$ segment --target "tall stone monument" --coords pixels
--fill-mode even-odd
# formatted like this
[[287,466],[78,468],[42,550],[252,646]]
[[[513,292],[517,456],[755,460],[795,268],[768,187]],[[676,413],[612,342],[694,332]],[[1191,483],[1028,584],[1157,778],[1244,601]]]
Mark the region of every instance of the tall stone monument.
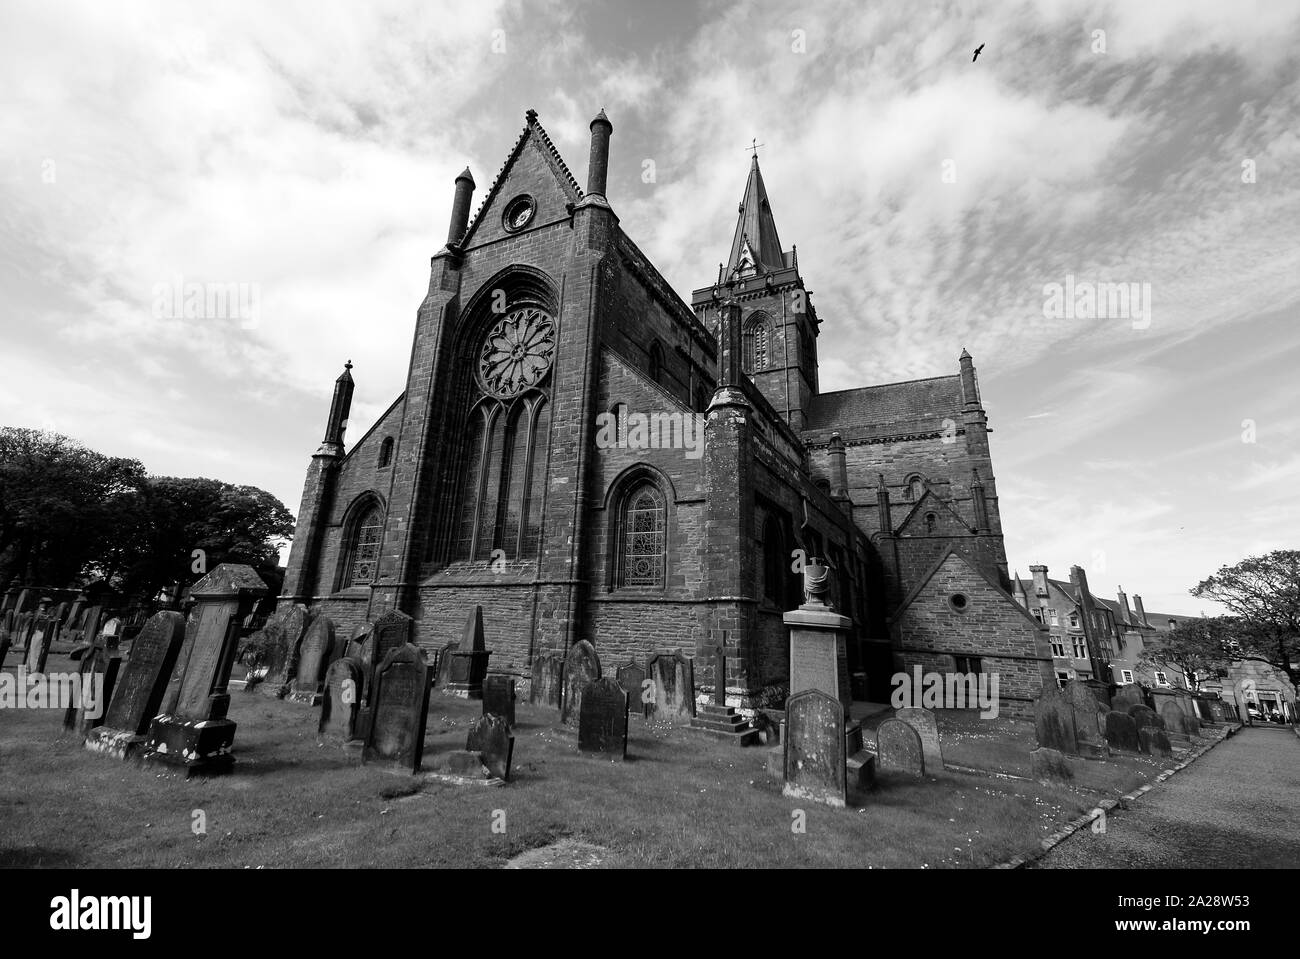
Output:
[[486,650],[481,606],[475,605],[467,618],[461,641],[457,648],[448,652],[451,657],[449,680],[444,689],[444,693],[464,698],[481,699],[483,695],[483,683],[486,676],[491,650]]
[[163,713],[151,721],[144,754],[145,761],[178,767],[188,775],[212,775],[228,771],[234,763],[232,748],[236,724],[227,718],[230,698],[227,688],[237,648],[241,623],[252,611],[257,600],[268,593],[267,586],[250,566],[239,564],[222,564],[196,583],[189,593],[195,604],[188,620],[185,640],[168,691]]

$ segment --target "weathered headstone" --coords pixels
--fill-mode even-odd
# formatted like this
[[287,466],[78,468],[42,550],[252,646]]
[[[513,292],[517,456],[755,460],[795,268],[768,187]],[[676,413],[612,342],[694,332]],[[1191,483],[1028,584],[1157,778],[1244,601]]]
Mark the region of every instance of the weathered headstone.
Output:
[[113,695],[122,661],[118,643],[121,630],[121,621],[115,617],[106,623],[91,649],[80,664],[79,673],[80,696],[78,701],[69,703],[65,711],[63,726],[65,731],[84,739],[94,729],[102,725]]
[[52,624],[48,620],[38,617],[33,620],[27,643],[26,665],[29,673],[44,674],[51,642],[50,632]]
[[1112,698],[1112,707],[1115,711],[1128,712],[1132,706],[1141,705],[1146,705],[1145,697],[1141,686],[1137,684],[1126,684],[1120,686]]
[[1160,712],[1160,716],[1167,732],[1180,734],[1184,736],[1194,736],[1199,734],[1199,724],[1189,718],[1178,703],[1170,701],[1163,704]]
[[1047,783],[1062,783],[1071,781],[1074,777],[1074,771],[1067,757],[1058,750],[1047,747],[1040,747],[1030,751],[1032,778]]
[[[783,745],[784,795],[842,807],[846,804],[847,776],[843,706],[838,698],[816,689],[809,689],[790,697],[786,705],[786,732]],[[900,723],[913,737],[915,733]]]
[[516,694],[514,677],[498,674],[486,676],[483,685],[483,715],[493,714],[503,717],[511,728],[515,727],[516,720],[515,716]]
[[319,615],[313,619],[301,641],[297,658],[297,667],[290,697],[291,701],[315,706],[321,702],[324,678],[329,663],[328,658],[335,645],[335,626],[327,616]]
[[534,705],[541,705],[557,708],[561,706],[564,660],[550,653],[543,653],[535,656],[532,666],[529,694],[529,702]]
[[486,649],[481,606],[475,605],[470,611],[462,636],[459,648],[450,653],[452,659],[450,680],[443,692],[464,698],[477,699],[482,697],[484,679],[487,673],[491,650]]
[[144,760],[183,767],[187,775],[227,772],[235,762],[231,751],[237,724],[227,718],[229,703],[228,685],[242,622],[268,588],[251,567],[240,564],[221,564],[191,587],[190,596],[195,602],[186,631],[186,638],[164,698],[164,712],[152,720],[145,745]]
[[602,669],[598,655],[590,642],[584,640],[580,640],[571,646],[565,660],[561,709],[561,722],[570,725],[579,721],[583,691],[586,686],[602,677]]
[[853,620],[838,613],[821,601],[820,596],[812,596],[797,609],[784,613],[783,620],[789,631],[789,689],[793,695],[808,689],[818,689],[839,699],[847,718],[852,700],[845,640]]
[[639,714],[644,718],[649,715],[649,703],[645,700],[651,698],[644,695],[647,676],[646,670],[639,665],[634,659],[616,669],[616,679],[629,697],[629,714]]
[[369,637],[364,647],[366,675],[364,694],[357,720],[357,732],[364,742],[369,742],[369,732],[373,714],[375,685],[378,668],[385,660],[389,653],[410,643],[413,635],[413,620],[398,610],[390,610],[382,615],[371,624]]
[[922,777],[927,772],[921,739],[914,728],[901,720],[890,719],[882,722],[877,729],[877,769],[884,771],[895,771]]
[[483,766],[487,768],[491,776],[502,781],[509,781],[509,777],[514,745],[514,738],[504,717],[493,713],[488,713],[481,716],[471,728],[467,737],[466,751],[478,753]]
[[436,687],[441,690],[445,690],[451,681],[452,659],[452,653],[459,649],[459,640],[445,644],[439,651],[436,683]]
[[1144,705],[1135,705],[1128,708],[1127,713],[1133,720],[1138,733],[1140,742],[1141,731],[1148,727],[1152,728],[1163,729],[1164,723],[1153,710]]
[[6,609],[0,616],[0,668],[4,665],[5,658],[13,644],[15,621],[17,617],[11,609]]
[[180,613],[164,611],[153,615],[134,639],[130,658],[122,667],[102,724],[87,735],[85,745],[87,749],[123,760],[130,758],[144,742],[152,719],[160,713],[165,692],[185,640],[185,619]]
[[1106,723],[1106,734],[1107,742],[1112,748],[1135,752],[1139,751],[1139,743],[1137,727],[1134,721],[1128,714],[1115,711],[1107,712]]
[[1142,752],[1147,753],[1153,756],[1166,757],[1170,756],[1172,751],[1170,740],[1164,730],[1155,726],[1144,726],[1139,731],[1139,744]]
[[310,615],[306,607],[300,604],[295,604],[285,608],[279,609],[268,619],[261,632],[267,671],[265,678],[258,688],[265,695],[276,699],[284,698],[291,689],[296,674],[299,645],[309,625]]
[[356,722],[364,676],[364,671],[360,663],[350,657],[334,661],[327,669],[322,696],[321,713],[317,733],[318,743],[334,746],[343,746],[356,740]]
[[678,650],[671,653],[657,653],[650,658],[648,665],[649,677],[653,683],[654,702],[649,715],[657,722],[665,722],[677,725],[689,725],[696,714],[694,671],[693,661]]
[[628,697],[616,680],[601,678],[588,683],[582,691],[579,712],[578,746],[581,751],[605,754],[621,760],[626,757],[628,730]]
[[404,771],[418,772],[422,760],[430,689],[427,663],[424,651],[410,642],[388,652],[375,672],[374,697],[370,704],[371,716],[364,753],[364,761],[388,761]]
[[1068,754],[1079,753],[1073,707],[1060,688],[1052,683],[1045,686],[1035,703],[1035,727],[1038,744]]
[[1109,748],[1106,742],[1104,728],[1105,716],[1109,709],[1102,706],[1093,690],[1085,681],[1073,680],[1067,683],[1063,691],[1065,698],[1071,705],[1074,711],[1074,722],[1079,753],[1090,758],[1101,758],[1108,755]]
[[894,718],[906,723],[916,731],[922,743],[925,769],[932,774],[945,769],[935,714],[932,710],[918,707],[896,709]]

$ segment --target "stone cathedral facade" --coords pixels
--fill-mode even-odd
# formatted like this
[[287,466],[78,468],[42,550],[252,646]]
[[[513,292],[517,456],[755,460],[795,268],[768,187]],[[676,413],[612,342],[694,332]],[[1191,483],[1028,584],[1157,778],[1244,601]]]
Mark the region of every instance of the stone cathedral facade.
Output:
[[594,644],[607,670],[662,649],[701,655],[696,682],[712,683],[710,650],[721,640],[727,651],[727,688],[742,700],[788,676],[788,644],[781,614],[802,601],[798,556],[823,556],[833,568],[834,604],[855,623],[847,643],[851,672],[865,673],[870,699],[887,700],[890,676],[901,669],[998,671],[1004,705],[1021,712],[1052,672],[1047,632],[1012,601],[985,416],[972,358],[962,350],[951,375],[824,394],[818,384],[819,319],[794,250],[783,251],[757,157],[752,159],[728,258],[716,278],[683,301],[623,230],[606,186],[612,125],[603,112],[592,121],[586,191],[581,188],[531,110],[522,132],[471,220],[474,181],[468,169],[457,178],[447,244],[432,257],[428,294],[418,309],[406,387],[369,431],[347,449],[343,438],[354,386],[349,368],[337,380],[325,437],[308,471],[281,601],[305,603],[350,628],[395,607],[416,619],[418,642],[432,648],[458,637],[471,606],[482,604],[492,670],[526,676],[535,656],[586,639]]

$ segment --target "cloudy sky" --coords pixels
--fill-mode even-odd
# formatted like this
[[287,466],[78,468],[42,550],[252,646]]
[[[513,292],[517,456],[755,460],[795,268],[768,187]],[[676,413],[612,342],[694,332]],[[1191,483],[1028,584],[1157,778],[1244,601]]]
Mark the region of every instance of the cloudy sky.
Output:
[[[614,123],[609,196],[626,230],[683,296],[711,281],[727,250],[755,136],[783,244],[795,244],[822,320],[823,390],[952,373],[963,346],[975,356],[987,411],[1011,565],[1046,563],[1059,576],[1082,563],[1098,593],[1141,592],[1149,609],[1189,614],[1204,607],[1185,590],[1223,563],[1272,548],[1298,547],[1300,286],[1300,7],[1284,0],[973,3],[458,3],[5,3],[0,6],[0,423],[58,430],[106,453],[138,457],[154,474],[210,476],[269,489],[296,511],[305,467],[322,434],[333,380],[349,358],[358,384],[350,435],[356,439],[402,390],[415,314],[448,222],[453,177],[468,163],[484,193],[533,107],[582,183],[590,118],[602,106]],[[1044,288],[1074,283],[1135,283],[1150,295],[1150,313],[1119,317],[1051,315]],[[250,319],[169,317],[155,294],[191,282],[246,285]]]

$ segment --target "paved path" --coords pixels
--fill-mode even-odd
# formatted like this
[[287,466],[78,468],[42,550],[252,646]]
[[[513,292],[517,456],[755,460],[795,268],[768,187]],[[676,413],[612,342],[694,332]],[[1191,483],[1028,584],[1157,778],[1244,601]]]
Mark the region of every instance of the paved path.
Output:
[[1127,809],[1113,811],[1103,835],[1083,830],[1055,847],[1033,866],[1037,868],[1132,868],[1136,867],[1201,868],[1295,868],[1300,862],[1300,740],[1290,728],[1245,727],[1163,783],[1157,784]]

